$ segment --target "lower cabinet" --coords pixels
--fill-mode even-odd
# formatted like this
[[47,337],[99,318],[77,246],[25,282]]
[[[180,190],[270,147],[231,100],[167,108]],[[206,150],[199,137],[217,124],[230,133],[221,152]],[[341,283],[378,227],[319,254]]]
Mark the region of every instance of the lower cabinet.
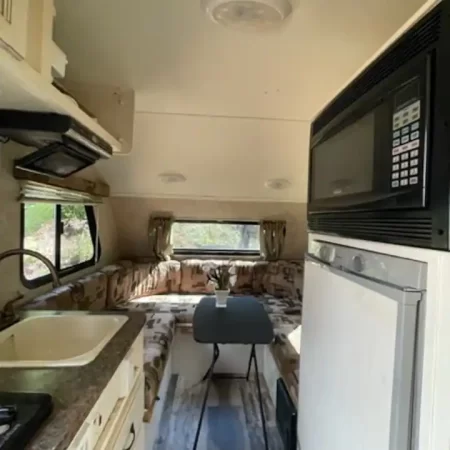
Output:
[[145,437],[143,432],[144,396],[143,351],[143,334],[141,333],[120,365],[91,411],[67,450],[144,450]]
[[144,450],[144,446],[139,444],[139,441],[143,435],[143,418],[144,380],[144,376],[142,375],[136,387],[136,391],[130,398],[131,402],[129,409],[124,414],[124,420],[121,424],[117,424],[118,431],[117,436],[113,436],[111,440],[111,446],[107,448],[114,450]]

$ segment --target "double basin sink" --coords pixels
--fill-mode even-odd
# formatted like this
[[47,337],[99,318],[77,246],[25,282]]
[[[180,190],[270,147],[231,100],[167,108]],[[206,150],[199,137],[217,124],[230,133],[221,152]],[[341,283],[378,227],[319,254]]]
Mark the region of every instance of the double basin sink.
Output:
[[68,313],[59,315],[43,315],[28,317],[0,332],[0,368],[31,368],[81,366],[93,361],[104,347],[124,324],[129,318],[123,315],[106,315],[72,314]]

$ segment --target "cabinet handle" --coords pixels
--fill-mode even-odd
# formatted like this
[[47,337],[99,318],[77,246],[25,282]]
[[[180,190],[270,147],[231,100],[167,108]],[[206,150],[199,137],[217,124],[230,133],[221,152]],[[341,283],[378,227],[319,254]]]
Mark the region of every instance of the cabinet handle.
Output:
[[130,445],[128,447],[124,447],[124,449],[122,450],[131,450],[134,444],[136,438],[136,434],[134,424],[132,424],[130,428],[130,434],[132,437],[132,439]]
[[101,426],[102,424],[102,415],[99,413],[93,423],[97,426]]

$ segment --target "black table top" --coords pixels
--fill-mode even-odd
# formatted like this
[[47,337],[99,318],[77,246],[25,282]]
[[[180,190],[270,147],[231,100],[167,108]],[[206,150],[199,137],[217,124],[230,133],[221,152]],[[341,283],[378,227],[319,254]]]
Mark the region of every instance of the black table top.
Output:
[[229,297],[227,301],[227,307],[223,308],[216,308],[216,300],[214,296],[204,297],[196,307],[193,319],[193,331],[194,339],[200,343],[235,344],[270,344],[274,338],[273,327],[268,315],[263,306],[255,297]]

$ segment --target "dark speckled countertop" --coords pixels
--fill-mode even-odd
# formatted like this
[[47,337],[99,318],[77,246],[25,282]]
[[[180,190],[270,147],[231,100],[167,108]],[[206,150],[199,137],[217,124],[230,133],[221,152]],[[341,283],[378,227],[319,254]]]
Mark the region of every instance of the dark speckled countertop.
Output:
[[[129,319],[106,345],[95,359],[85,366],[37,369],[12,369],[0,368],[0,391],[17,392],[28,392],[49,393],[53,398],[53,412],[34,437],[28,446],[26,450],[64,450],[68,447],[104,389],[143,327],[145,322],[145,314],[141,312],[113,312],[105,314],[115,314],[126,315]],[[23,313],[24,317],[53,314],[50,311],[28,312]],[[67,314],[104,314],[95,312],[83,312],[67,312]],[[62,312],[54,312],[55,315]]]

